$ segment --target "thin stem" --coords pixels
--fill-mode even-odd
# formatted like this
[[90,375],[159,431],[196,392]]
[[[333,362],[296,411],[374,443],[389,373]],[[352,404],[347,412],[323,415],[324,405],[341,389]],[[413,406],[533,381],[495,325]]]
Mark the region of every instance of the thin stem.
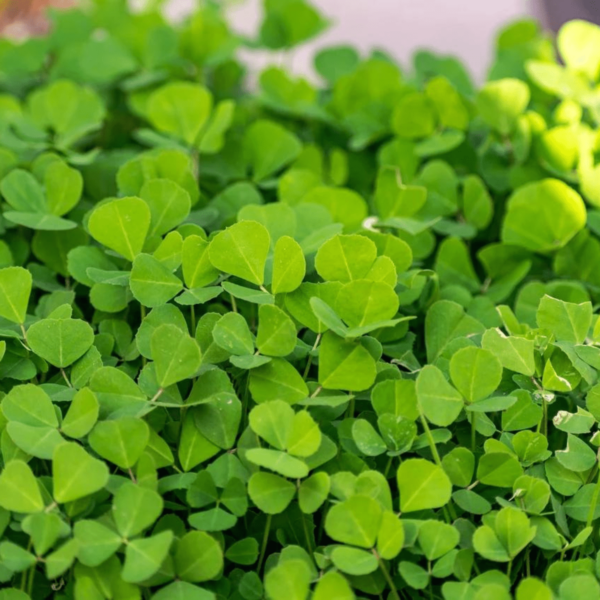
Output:
[[[430,429],[425,417],[421,412],[420,419],[423,427],[435,462],[442,469],[442,462]],[[446,519],[450,524],[454,518],[456,520],[456,514],[451,503],[447,506],[442,507]]]
[[318,386],[315,391],[311,394],[310,398],[315,398],[322,390],[322,386]]
[[442,467],[441,459],[439,454],[434,440],[428,425],[426,419],[421,412],[420,419],[423,427],[433,456],[434,460],[439,467]]
[[586,523],[586,527],[590,527],[593,521],[597,503],[600,492],[600,472],[599,470],[596,484],[591,501]]
[[511,559],[508,563],[507,568],[507,576],[510,580],[511,574],[513,561]]
[[29,597],[33,597],[32,596],[35,574],[37,563],[36,563],[32,565],[32,566],[29,570],[29,572],[27,590]]
[[391,592],[391,596],[396,600],[400,600],[400,596],[393,580],[384,562],[374,548],[372,551],[379,563],[379,567],[390,588]]
[[[22,574],[21,583],[20,587],[21,591],[25,592],[27,588],[27,576],[28,574],[26,569]],[[28,544],[27,549],[28,553],[31,550],[32,546],[32,539],[30,537]]]
[[233,312],[238,313],[237,304],[234,296],[230,294],[230,298]]
[[64,372],[64,368],[61,368],[60,370],[62,375],[68,386],[68,387],[72,388],[73,387],[65,371]]
[[474,453],[476,449],[476,417],[475,413],[471,413],[471,448]]
[[272,515],[268,514],[266,522],[263,537],[259,559],[257,565],[257,573],[260,573],[264,559],[265,559],[266,549],[268,544],[268,540],[271,526]]
[[348,418],[354,418],[355,408],[355,398],[353,395],[348,406]]
[[261,286],[260,284],[259,289],[265,293],[270,294],[270,293],[262,284]]
[[312,554],[313,550],[312,549],[312,545],[310,540],[310,536],[304,514],[302,516],[302,521],[305,538],[309,554]]
[[303,374],[303,378],[305,381],[309,373],[310,368],[312,364],[312,352],[314,352],[320,342],[322,334],[320,333],[319,333],[312,348],[310,353],[309,354],[306,366]]
[[193,336],[195,335],[196,325],[196,321],[195,308],[193,304],[190,307],[191,327],[191,335]]
[[24,324],[20,323],[20,327],[22,334],[24,340],[23,345],[27,351],[31,351],[31,350],[28,343],[26,330],[25,329]]
[[163,388],[159,388],[157,392],[155,394],[151,399],[150,402],[154,402],[163,394],[164,390]]
[[387,481],[388,478],[388,474],[393,462],[393,456],[389,456],[384,472],[384,476]]

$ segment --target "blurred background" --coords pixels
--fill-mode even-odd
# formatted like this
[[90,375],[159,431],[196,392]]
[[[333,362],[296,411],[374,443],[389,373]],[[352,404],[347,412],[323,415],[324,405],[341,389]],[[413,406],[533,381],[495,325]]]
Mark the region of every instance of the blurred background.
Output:
[[[314,0],[314,2],[333,23],[332,27],[316,41],[303,46],[293,55],[293,69],[299,74],[310,74],[312,57],[316,49],[329,45],[349,42],[365,51],[375,48],[383,48],[402,63],[407,63],[416,49],[427,48],[442,53],[457,56],[466,62],[476,79],[483,80],[492,55],[494,36],[499,27],[514,19],[525,16],[535,16],[548,28],[556,31],[563,22],[577,17],[597,22],[600,16],[600,0],[502,0],[498,3],[487,0]],[[0,0],[0,36],[21,37],[44,31],[45,23],[43,13],[46,6],[64,7],[74,4],[79,0]],[[261,16],[261,0],[221,0],[228,5],[233,27],[242,34],[250,35],[257,31]],[[174,19],[184,18],[199,0],[165,0],[167,13]],[[273,58],[252,52],[249,60],[259,69]],[[135,4],[143,4],[146,0],[129,0]]]

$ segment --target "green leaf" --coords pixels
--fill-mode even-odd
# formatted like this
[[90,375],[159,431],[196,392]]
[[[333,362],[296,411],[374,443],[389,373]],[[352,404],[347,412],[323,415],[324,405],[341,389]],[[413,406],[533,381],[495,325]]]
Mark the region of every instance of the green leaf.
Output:
[[422,523],[419,528],[418,535],[419,544],[429,562],[435,560],[443,556],[455,548],[459,541],[459,531],[451,525],[441,522],[433,520],[429,520]]
[[174,81],[166,84],[152,93],[147,102],[147,115],[149,120],[157,130],[171,135],[182,140],[189,146],[195,146],[199,141],[199,135],[208,119],[212,108],[212,95],[205,87],[189,82],[180,82]]
[[416,386],[414,381],[401,379],[403,380],[389,380],[378,383],[372,390],[371,399],[373,407],[379,416],[390,414],[396,417],[402,417],[414,421],[419,417],[419,409],[416,390]]
[[124,483],[117,491],[114,497],[112,514],[119,533],[125,538],[130,538],[139,534],[155,522],[161,514],[163,509],[163,501],[160,495],[152,490],[130,483]]
[[384,453],[387,449],[385,442],[370,423],[364,419],[356,419],[352,425],[352,437],[357,447],[362,454],[369,456],[378,456]]
[[493,529],[486,524],[476,530],[473,536],[473,544],[475,551],[486,559],[497,562],[510,562],[510,557]]
[[567,302],[545,295],[540,301],[537,312],[537,322],[539,327],[550,330],[555,336],[557,340],[569,342],[577,344],[582,344],[586,338],[592,322],[592,306],[590,302],[585,302],[578,304]]
[[504,368],[528,376],[534,375],[535,371],[534,348],[534,341],[521,337],[504,335],[499,328],[487,330],[482,338],[482,347],[495,355]]
[[99,413],[99,405],[95,395],[89,388],[85,387],[78,391],[75,395],[63,420],[61,427],[62,433],[72,438],[81,439],[89,433],[97,421]]
[[336,310],[340,317],[351,327],[362,327],[391,319],[396,315],[399,305],[399,299],[393,288],[386,283],[364,280],[356,280],[346,284],[341,288],[336,301]]
[[273,400],[259,405],[253,408],[249,416],[249,422],[250,426],[255,433],[271,445],[280,450],[285,450],[294,425],[295,413],[288,403],[278,400]]
[[225,553],[225,558],[234,563],[249,566],[254,564],[258,558],[259,552],[259,547],[258,542],[253,538],[250,537],[239,540],[230,545]]
[[276,600],[284,595],[292,600],[305,600],[308,594],[311,577],[311,571],[304,561],[300,560],[290,560],[285,562],[281,562],[275,567],[268,572],[265,578],[265,588],[268,597],[272,600]]
[[81,173],[77,170],[68,166],[64,161],[56,161],[49,166],[46,171],[44,177],[44,182],[47,200],[48,209],[53,215],[62,216],[71,211],[79,203],[83,188],[83,179]]
[[80,520],[75,523],[74,528],[74,537],[78,544],[79,549],[78,556],[78,560],[83,564],[90,567],[94,567],[98,566],[104,562],[114,554],[118,550],[122,543],[122,538],[116,532],[97,521],[87,520]]
[[256,342],[257,347],[260,352],[268,356],[285,356],[291,353],[294,349],[296,345],[296,328],[293,322],[285,312],[273,305],[261,305],[258,312],[259,316],[259,323]]
[[452,381],[467,402],[472,403],[483,399],[491,395],[498,387],[502,378],[502,365],[496,356],[487,350],[474,347],[466,347],[457,351],[452,357],[450,364],[450,373]]
[[17,447],[25,453],[34,457],[48,460],[52,458],[55,447],[65,441],[55,428],[41,427],[34,427],[18,422],[10,422],[6,427],[6,431]]
[[20,460],[12,460],[6,464],[0,476],[0,505],[4,509],[19,513],[35,513],[44,509],[44,504],[37,481],[30,467],[24,462]]
[[460,393],[446,380],[442,372],[436,367],[432,365],[427,365],[420,372],[416,384],[416,394],[419,406],[428,420],[437,425],[444,427],[449,425],[457,419],[464,406],[463,400]]
[[557,459],[562,466],[572,471],[579,472],[586,471],[594,466],[596,462],[596,454],[585,442],[575,435],[568,433],[565,450],[557,450],[555,454]]
[[58,427],[58,420],[54,406],[50,398],[43,389],[32,384],[17,385],[6,395],[1,404],[3,416],[9,421],[16,421],[28,425],[36,427]]
[[263,512],[270,515],[278,514],[284,511],[290,503],[296,492],[295,485],[278,475],[262,472],[257,472],[252,475],[248,483],[248,494],[257,507]]
[[506,213],[503,223],[501,237],[503,242],[516,245],[535,252],[546,253],[563,247],[585,226],[586,214],[584,203],[578,193],[561,181],[554,179],[545,179],[538,182],[530,183],[517,189],[508,200]]
[[306,272],[306,261],[300,245],[291,236],[283,236],[278,239],[274,249],[272,282],[271,289],[273,294],[292,292],[299,287],[303,280]]
[[334,541],[369,549],[375,545],[382,517],[382,511],[377,501],[367,496],[355,495],[345,501],[333,506],[327,514],[325,525],[326,532]]
[[502,135],[509,135],[515,127],[518,117],[524,113],[530,99],[530,93],[527,84],[517,79],[506,78],[486,83],[477,96],[476,105],[480,115],[492,128]]
[[130,469],[138,460],[149,442],[149,429],[145,421],[132,417],[124,417],[114,420],[98,422],[88,437],[89,444],[97,454],[123,469]]
[[530,526],[528,517],[525,513],[515,508],[507,507],[499,511],[495,520],[495,529],[497,537],[506,550],[511,559],[524,549],[533,538],[535,534],[535,528]]
[[375,571],[378,567],[378,562],[376,558],[372,553],[367,551],[345,546],[336,546],[331,554],[331,559],[333,563],[338,569],[347,574],[356,576],[367,575]]
[[279,358],[274,358],[271,362],[250,371],[249,387],[253,398],[258,404],[272,400],[280,399],[289,404],[294,404],[308,397],[309,393],[307,385],[296,369],[286,360]]
[[483,455],[480,459],[477,470],[477,479],[482,483],[486,485],[498,487],[512,487],[515,480],[523,474],[523,470],[517,459],[511,454],[504,452],[491,452]]
[[233,394],[227,392],[215,394],[207,401],[194,408],[194,420],[199,431],[212,443],[223,449],[229,449],[234,446],[242,416],[242,404]]
[[359,343],[346,341],[328,331],[323,336],[320,349],[319,372],[319,382],[323,388],[353,391],[361,391],[369,388],[375,382],[376,368],[375,361],[367,349]]
[[253,180],[258,182],[271,176],[295,159],[301,153],[302,145],[296,136],[280,125],[272,121],[264,120],[258,120],[245,130],[243,142],[243,151],[246,164],[252,171]]
[[223,567],[223,553],[217,541],[208,534],[200,531],[192,531],[184,535],[178,543],[175,558],[175,568],[178,575],[182,580],[190,582],[201,582],[213,579],[220,573]]
[[250,355],[254,353],[254,339],[246,321],[243,316],[237,313],[227,313],[220,318],[215,325],[212,333],[214,341],[217,345],[231,354],[239,356]]
[[94,340],[93,330],[87,322],[77,319],[59,319],[47,318],[33,324],[27,331],[27,340],[30,347],[35,353],[56,367],[64,368],[69,366],[84,355],[92,345]]
[[320,276],[326,281],[338,281],[346,283],[358,279],[365,279],[377,257],[377,248],[371,240],[361,235],[338,235],[325,242],[320,248],[315,259],[315,266]]
[[353,600],[354,596],[352,589],[346,579],[340,574],[334,571],[330,571],[320,578],[315,588],[313,596],[313,600],[331,600],[332,598],[336,598],[336,600]]
[[150,227],[151,213],[147,203],[137,197],[127,197],[109,201],[98,206],[90,216],[88,227],[91,234],[97,241],[131,261],[141,252]]
[[583,73],[590,81],[595,82],[598,78],[600,70],[600,53],[598,49],[600,42],[600,29],[597,25],[580,20],[573,20],[561,26],[557,39],[558,48],[566,66],[571,70]]
[[7,267],[0,270],[0,316],[12,322],[19,324],[24,324],[32,286],[32,277],[29,271],[21,267]]
[[61,504],[74,501],[92,494],[104,488],[108,481],[109,475],[108,468],[105,463],[92,457],[78,444],[73,441],[56,446],[52,460],[53,492],[54,499]]
[[168,530],[156,534],[148,538],[139,538],[130,542],[126,547],[125,560],[121,576],[124,581],[130,583],[138,583],[148,579],[158,571],[167,556],[174,537],[172,531]]
[[264,274],[265,264],[270,245],[270,237],[266,227],[254,221],[241,221],[221,232],[213,239],[208,249],[210,260],[214,267],[225,273],[233,275],[257,285],[262,285],[264,281]]
[[191,235],[185,238],[182,248],[182,266],[183,276],[186,286],[192,290],[202,287],[216,280],[219,275],[219,271],[215,269],[209,259],[209,251],[208,253],[209,242],[197,235]]
[[35,551],[38,556],[46,554],[51,547],[55,544],[63,531],[63,523],[58,515],[51,513],[42,512],[33,514],[25,518],[23,522],[23,529],[31,538]]
[[134,298],[143,305],[152,308],[162,306],[178,294],[184,288],[181,280],[156,258],[147,254],[138,254],[133,261],[130,277],[130,288]]
[[325,472],[317,472],[301,482],[298,492],[298,500],[300,508],[304,514],[312,514],[318,510],[326,500],[330,490],[331,482],[330,478]]
[[246,457],[251,463],[270,470],[289,478],[296,479],[300,479],[306,477],[309,472],[307,465],[301,460],[294,457],[284,452],[263,448],[252,448],[246,452]]
[[290,432],[287,439],[287,449],[289,453],[295,456],[307,458],[311,456],[318,451],[322,441],[322,436],[318,425],[308,411],[304,410],[295,414]]
[[200,367],[201,361],[201,351],[196,341],[175,325],[165,324],[156,328],[151,339],[151,348],[154,361],[157,382],[162,390],[195,374]]
[[409,512],[442,507],[450,501],[452,486],[450,480],[442,468],[424,459],[411,458],[402,462],[397,472],[397,479],[400,492],[400,511]]
[[40,184],[31,173],[21,169],[15,169],[4,178],[0,185],[0,190],[9,205],[16,211],[27,213],[43,213],[47,212],[47,204],[43,189]]

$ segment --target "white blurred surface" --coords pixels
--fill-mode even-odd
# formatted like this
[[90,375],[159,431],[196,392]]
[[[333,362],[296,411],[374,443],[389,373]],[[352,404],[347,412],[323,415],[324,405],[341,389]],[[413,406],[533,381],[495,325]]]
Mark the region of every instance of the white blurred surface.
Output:
[[[536,13],[537,0],[312,0],[333,23],[329,30],[315,41],[302,46],[293,53],[293,71],[299,74],[310,74],[314,49],[333,44],[350,43],[365,52],[375,48],[383,48],[403,64],[407,64],[415,50],[427,48],[446,54],[456,55],[468,64],[472,74],[478,79],[483,79],[491,59],[496,30],[505,23],[522,16]],[[229,11],[234,29],[245,34],[251,34],[257,31],[261,19],[262,9],[260,0],[246,0],[233,5]],[[195,0],[172,0],[170,11],[174,16],[182,15],[194,5]],[[257,70],[274,58],[255,53],[250,62]]]

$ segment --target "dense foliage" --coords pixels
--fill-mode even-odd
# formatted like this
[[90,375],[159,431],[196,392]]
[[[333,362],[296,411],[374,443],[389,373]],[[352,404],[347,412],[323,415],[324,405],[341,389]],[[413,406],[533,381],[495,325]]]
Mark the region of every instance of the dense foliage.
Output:
[[160,2],[133,14],[121,0],[98,0],[89,10],[54,13],[52,34],[20,44],[0,40],[0,268],[0,452],[0,599],[152,600],[325,600],[434,598],[448,600],[572,600],[600,598],[600,431],[600,321],[595,313],[600,287],[600,27],[575,21],[563,26],[555,43],[528,20],[511,25],[500,33],[488,82],[477,91],[465,69],[454,59],[420,51],[406,72],[381,51],[362,57],[350,47],[327,48],[315,57],[319,87],[273,65],[252,82],[238,58],[242,47],[267,48],[287,62],[295,46],[318,34],[328,23],[304,0],[265,0],[265,17],[256,39],[242,40],[231,32],[217,2],[207,2],[177,28],[160,17]]

